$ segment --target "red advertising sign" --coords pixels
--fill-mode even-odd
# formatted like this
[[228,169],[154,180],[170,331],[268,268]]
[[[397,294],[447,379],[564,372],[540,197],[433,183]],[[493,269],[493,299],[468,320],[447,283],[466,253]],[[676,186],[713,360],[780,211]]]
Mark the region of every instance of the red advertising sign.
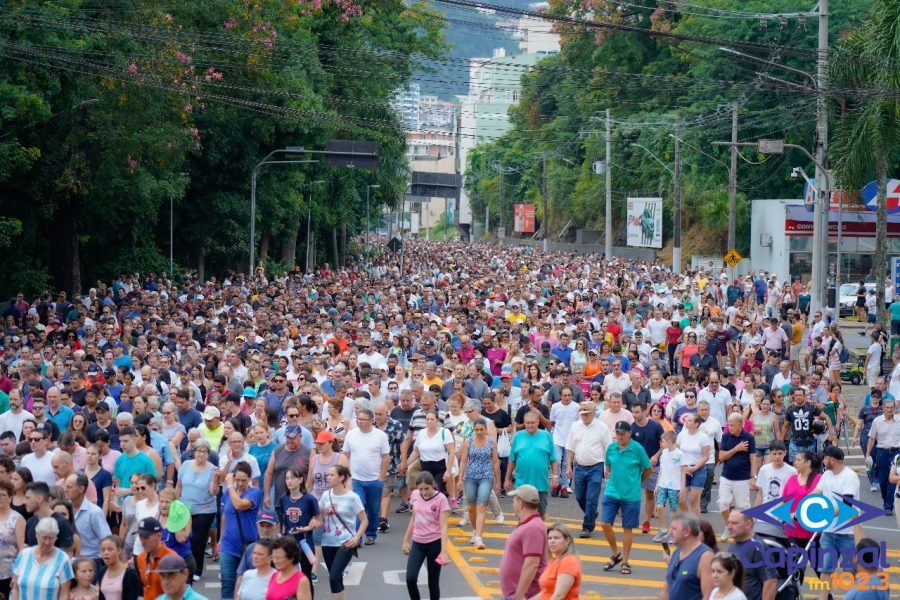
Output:
[[517,233],[535,233],[535,204],[514,204],[514,231]]

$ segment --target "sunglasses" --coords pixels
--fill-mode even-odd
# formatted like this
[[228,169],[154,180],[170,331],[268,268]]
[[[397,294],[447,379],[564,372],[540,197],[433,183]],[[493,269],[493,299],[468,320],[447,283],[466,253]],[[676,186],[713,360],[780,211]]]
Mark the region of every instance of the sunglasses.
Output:
[[146,491],[147,488],[144,486],[140,486],[142,487],[134,487],[133,489],[136,491],[141,491],[139,492]]
[[299,413],[290,413],[285,415],[288,418],[299,418]]
[[44,438],[42,437],[33,437],[28,439],[31,442],[40,442],[44,440]]

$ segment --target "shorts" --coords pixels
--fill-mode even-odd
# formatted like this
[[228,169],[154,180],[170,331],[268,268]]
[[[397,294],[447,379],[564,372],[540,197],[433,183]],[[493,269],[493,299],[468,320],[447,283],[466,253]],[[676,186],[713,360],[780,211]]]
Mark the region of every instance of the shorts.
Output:
[[[819,568],[822,573],[833,573],[846,561],[851,561],[855,551],[854,534],[838,534],[830,532],[824,532],[818,544],[822,550],[822,561]],[[838,550],[840,554],[837,558],[832,551],[828,551],[829,548]]]
[[679,490],[668,488],[659,488],[657,491],[656,505],[664,508],[668,506],[669,509],[673,511],[678,511],[679,507]]
[[755,452],[757,457],[759,458],[763,458],[768,455],[769,451],[769,447],[762,448],[758,445]]
[[405,476],[398,476],[395,474],[388,474],[385,479],[382,494],[382,498],[390,498],[395,491],[398,492],[406,487],[406,480]]
[[735,481],[720,477],[718,501],[720,511],[724,511],[729,510],[733,507],[738,510],[743,510],[751,507],[749,480]]
[[874,324],[876,320],[876,315],[871,313],[868,313],[867,318],[867,322],[870,324]]
[[318,527],[312,531],[313,542],[315,547],[321,548],[324,534],[324,527]]
[[706,480],[708,473],[708,465],[705,465],[693,473],[687,473],[686,476],[685,487],[704,489]]
[[802,343],[797,343],[799,344],[794,344],[790,346],[790,360],[799,360],[800,358]]
[[486,505],[489,500],[493,486],[493,478],[488,479],[465,479],[464,482],[465,497],[468,504],[475,504]]
[[641,501],[625,501],[610,497],[605,495],[602,501],[601,522],[612,525],[614,522],[618,513],[621,509],[622,521],[622,527],[625,529],[634,529],[639,526],[640,516]]
[[650,475],[647,479],[642,482],[642,489],[647,491],[654,492],[657,486],[657,481],[659,473],[659,466],[658,464],[654,467],[653,467]]

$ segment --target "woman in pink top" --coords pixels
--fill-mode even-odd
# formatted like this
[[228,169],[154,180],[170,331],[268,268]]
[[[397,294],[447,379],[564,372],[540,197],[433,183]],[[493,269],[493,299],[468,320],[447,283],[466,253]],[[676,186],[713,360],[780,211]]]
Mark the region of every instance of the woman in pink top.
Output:
[[272,574],[266,592],[266,600],[311,600],[312,596],[311,591],[310,580],[295,566],[301,561],[301,549],[294,536],[281,536],[274,542],[271,557],[275,570]]
[[495,336],[492,341],[492,347],[486,351],[486,357],[488,358],[490,367],[491,374],[496,377],[501,375],[503,364],[507,356],[507,351],[501,345],[501,341],[499,336]]
[[[782,497],[793,497],[791,505],[791,515],[795,512],[801,500],[815,490],[821,475],[819,474],[820,459],[816,453],[803,450],[796,455],[792,465],[797,469],[797,474],[790,477],[782,489]],[[784,530],[788,537],[799,546],[804,547],[812,536],[812,533],[794,524],[785,524]]]
[[406,579],[409,596],[412,600],[420,600],[417,582],[422,563],[426,562],[430,600],[440,600],[440,578],[441,566],[449,562],[447,553],[448,541],[448,516],[450,509],[447,497],[436,489],[434,479],[431,473],[423,471],[416,478],[416,490],[412,492],[410,499],[412,510],[411,518],[403,540],[402,549],[408,556]]

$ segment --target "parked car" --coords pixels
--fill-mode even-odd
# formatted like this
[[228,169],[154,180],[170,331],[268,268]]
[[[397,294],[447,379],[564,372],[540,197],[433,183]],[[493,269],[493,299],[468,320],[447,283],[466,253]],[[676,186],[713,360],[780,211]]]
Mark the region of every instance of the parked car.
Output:
[[[840,297],[839,303],[840,304],[840,317],[851,316],[855,314],[856,294],[858,287],[858,283],[844,283],[839,287]],[[876,283],[865,283],[867,293],[876,287]]]

